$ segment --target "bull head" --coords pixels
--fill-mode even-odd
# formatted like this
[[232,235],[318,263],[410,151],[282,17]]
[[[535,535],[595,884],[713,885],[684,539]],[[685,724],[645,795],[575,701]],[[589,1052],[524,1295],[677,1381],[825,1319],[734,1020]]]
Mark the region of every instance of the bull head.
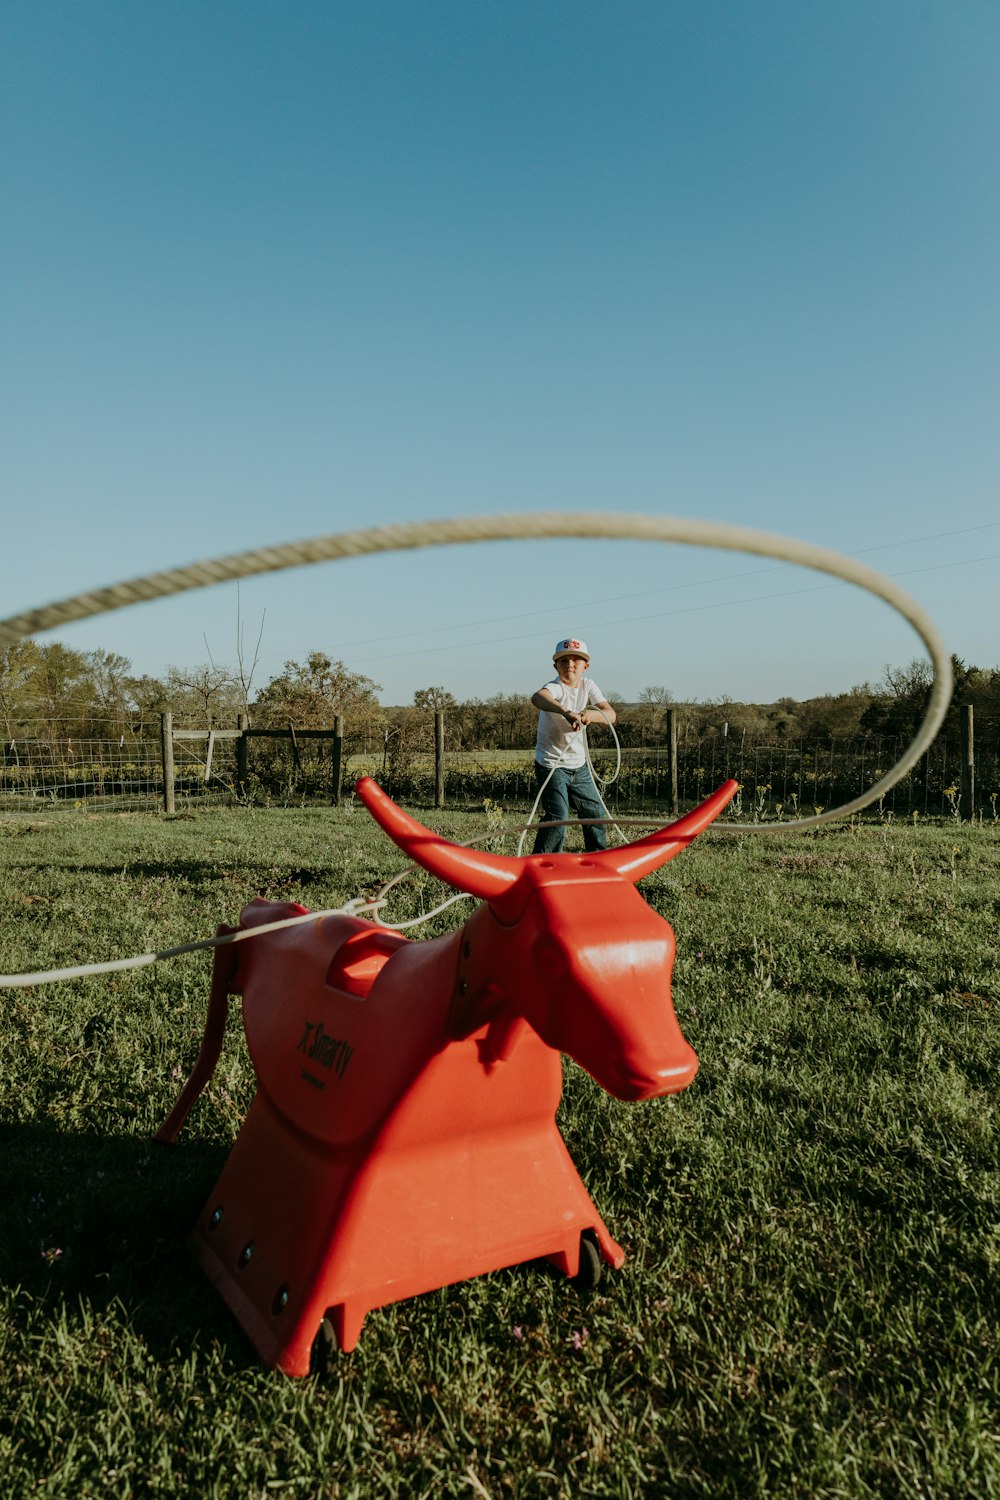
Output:
[[480,1044],[485,1062],[495,1065],[510,1055],[526,1022],[549,1045],[575,1059],[614,1097],[635,1101],[675,1092],[689,1085],[697,1070],[698,1059],[680,1031],[669,992],[676,943],[670,924],[653,911],[635,890],[637,882],[677,855],[723,811],[739,788],[731,779],[685,818],[619,848],[586,853],[511,857],[455,845],[427,829],[402,810],[367,776],[357,783],[358,794],[377,822],[409,858],[437,877],[484,902],[463,929],[450,1020],[452,1036],[468,1036],[485,1025],[489,1029]]

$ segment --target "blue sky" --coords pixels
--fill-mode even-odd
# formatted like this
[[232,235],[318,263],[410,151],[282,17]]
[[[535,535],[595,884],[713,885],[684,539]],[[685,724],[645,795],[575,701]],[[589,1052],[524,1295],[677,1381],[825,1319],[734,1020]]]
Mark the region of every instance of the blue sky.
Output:
[[[640,511],[736,522],[857,554],[912,592],[966,661],[999,663],[1000,10],[992,0],[696,0],[487,0],[113,3],[6,0],[0,15],[0,281],[3,285],[0,614],[203,557],[386,521],[543,509]],[[535,689],[561,634],[585,636],[601,688],[624,697],[663,683],[679,697],[767,699],[845,690],[923,652],[911,629],[881,604],[818,576],[736,555],[620,541],[462,547],[316,567],[244,582],[238,598],[250,649],[264,615],[258,682],[317,649],[378,680],[386,703],[438,682],[462,697]],[[237,591],[229,585],[89,621],[58,633],[71,646],[121,651],[139,672],[235,659]]]

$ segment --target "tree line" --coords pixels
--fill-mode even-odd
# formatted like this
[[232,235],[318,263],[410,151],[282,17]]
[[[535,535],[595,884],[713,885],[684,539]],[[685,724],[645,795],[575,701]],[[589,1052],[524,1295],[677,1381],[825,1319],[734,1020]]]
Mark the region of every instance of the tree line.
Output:
[[[341,714],[350,746],[381,749],[388,763],[424,747],[435,710],[446,710],[449,745],[456,749],[519,749],[533,744],[536,714],[527,695],[502,693],[460,701],[442,685],[417,689],[409,705],[383,706],[380,684],[316,650],[301,661],[290,661],[257,691],[241,665],[235,669],[210,662],[191,668],[169,666],[163,676],[135,675],[127,658],[104,650],[78,651],[61,644],[26,640],[0,648],[0,731],[7,742],[23,739],[115,738],[154,731],[163,712],[170,711],[178,728],[232,727],[241,713],[255,727],[326,728]],[[668,709],[676,709],[681,734],[693,738],[734,736],[755,743],[812,742],[826,738],[911,736],[923,713],[932,681],[930,664],[918,659],[903,667],[887,667],[880,682],[801,700],[785,696],[768,705],[724,698],[713,701],[676,701],[666,685],[645,686],[633,703],[616,702],[622,743],[651,746],[664,740]],[[996,738],[1000,721],[1000,667],[984,669],[952,657],[956,689],[942,734],[957,743],[959,707],[972,704],[979,733]]]

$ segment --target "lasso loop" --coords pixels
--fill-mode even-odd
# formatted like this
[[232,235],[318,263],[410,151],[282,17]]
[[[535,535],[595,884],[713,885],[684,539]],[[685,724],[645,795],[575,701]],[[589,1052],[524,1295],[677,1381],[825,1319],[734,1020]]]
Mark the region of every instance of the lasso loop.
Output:
[[868,791],[836,808],[791,822],[740,825],[739,832],[803,831],[852,814],[879,800],[910,771],[932,742],[942,724],[952,692],[951,660],[933,623],[917,603],[890,580],[852,558],[804,542],[746,528],[679,517],[593,512],[543,512],[449,519],[369,528],[239,553],[143,577],[83,594],[0,621],[0,645],[133,604],[217,583],[308,564],[432,546],[504,540],[591,538],[660,541],[760,555],[822,572],[875,594],[902,615],[919,635],[932,661],[934,680],[927,708],[913,741],[896,763]]

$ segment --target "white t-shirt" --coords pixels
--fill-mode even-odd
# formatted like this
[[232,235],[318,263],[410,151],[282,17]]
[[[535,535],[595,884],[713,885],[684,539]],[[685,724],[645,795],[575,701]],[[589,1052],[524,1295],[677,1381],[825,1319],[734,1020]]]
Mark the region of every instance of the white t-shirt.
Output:
[[[559,714],[543,710],[539,711],[536,743],[536,760],[547,767],[560,766],[573,769],[583,765],[585,761],[582,731],[574,731],[568,721]],[[587,709],[605,701],[603,693],[594,681],[586,677],[575,687],[566,685],[557,676],[553,681],[546,683],[543,688],[562,709],[580,715]]]

